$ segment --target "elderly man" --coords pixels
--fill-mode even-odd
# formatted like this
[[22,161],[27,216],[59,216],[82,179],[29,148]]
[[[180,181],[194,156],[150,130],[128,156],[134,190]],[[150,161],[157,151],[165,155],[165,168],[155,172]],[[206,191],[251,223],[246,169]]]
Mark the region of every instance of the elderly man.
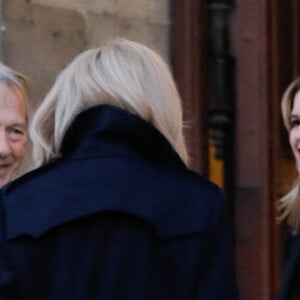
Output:
[[0,188],[15,177],[23,160],[27,139],[27,115],[26,111],[25,100],[28,94],[28,88],[26,80],[23,75],[8,67],[0,63]]

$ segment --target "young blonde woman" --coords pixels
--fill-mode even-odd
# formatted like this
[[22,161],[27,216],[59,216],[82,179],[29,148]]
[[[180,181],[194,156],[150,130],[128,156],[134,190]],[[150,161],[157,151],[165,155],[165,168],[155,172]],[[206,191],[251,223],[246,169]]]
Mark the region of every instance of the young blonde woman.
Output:
[[281,221],[282,220],[286,221],[289,226],[289,230],[286,242],[287,244],[286,259],[278,300],[296,300],[300,299],[300,181],[299,177],[300,171],[300,77],[291,83],[285,92],[282,101],[282,114],[285,126],[289,134],[289,141],[295,160],[296,165],[298,172],[298,177],[290,191],[281,199],[279,204]]
[[2,212],[0,219],[0,228],[4,229],[0,237],[0,299],[87,300],[148,300],[169,299],[236,300],[237,296],[231,240],[222,193],[218,187],[188,169],[188,157],[183,134],[182,110],[180,98],[168,67],[156,53],[143,45],[126,40],[116,40],[101,47],[82,52],[60,75],[32,120],[31,135],[37,169],[20,178],[4,189],[1,194]]

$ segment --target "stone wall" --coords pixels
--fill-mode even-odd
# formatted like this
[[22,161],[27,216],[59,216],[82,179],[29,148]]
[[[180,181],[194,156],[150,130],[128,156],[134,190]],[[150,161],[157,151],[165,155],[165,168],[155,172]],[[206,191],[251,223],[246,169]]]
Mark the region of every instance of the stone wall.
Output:
[[72,58],[85,49],[101,45],[104,42],[115,37],[124,37],[141,42],[155,49],[167,59],[169,52],[169,0],[164,0],[2,0],[2,34],[1,45],[3,62],[26,74],[29,78],[32,93],[33,107],[39,104],[50,87],[59,72]]

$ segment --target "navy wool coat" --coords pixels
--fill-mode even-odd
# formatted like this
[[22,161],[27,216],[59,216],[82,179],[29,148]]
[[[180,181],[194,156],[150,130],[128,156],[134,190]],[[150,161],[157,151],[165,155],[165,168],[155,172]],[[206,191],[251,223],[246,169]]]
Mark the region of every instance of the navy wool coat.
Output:
[[282,277],[278,296],[278,300],[300,300],[300,234],[292,234],[292,230],[288,228],[285,233],[284,262],[284,269]]
[[105,105],[92,108],[78,115],[64,138],[62,149],[62,157],[21,177],[4,188],[1,193],[0,242],[0,299],[58,300],[143,300],[172,299],[233,300],[237,297],[231,241],[222,193],[218,187],[187,169],[165,138],[152,126],[138,117],[111,106]]

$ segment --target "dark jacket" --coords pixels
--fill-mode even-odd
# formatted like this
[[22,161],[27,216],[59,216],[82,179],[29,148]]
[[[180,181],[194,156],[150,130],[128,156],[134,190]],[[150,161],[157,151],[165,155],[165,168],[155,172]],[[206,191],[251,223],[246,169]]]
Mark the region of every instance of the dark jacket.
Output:
[[292,234],[290,229],[288,228],[285,236],[284,247],[284,268],[278,298],[278,300],[300,300],[300,234]]
[[232,300],[237,298],[231,242],[222,194],[219,188],[198,175],[188,170],[163,136],[152,126],[139,118],[120,109],[105,105],[89,109],[78,116],[67,133],[63,143],[61,158],[27,174],[4,188],[2,192],[2,224],[0,267],[0,299],[81,300],[138,300],[179,299]]

